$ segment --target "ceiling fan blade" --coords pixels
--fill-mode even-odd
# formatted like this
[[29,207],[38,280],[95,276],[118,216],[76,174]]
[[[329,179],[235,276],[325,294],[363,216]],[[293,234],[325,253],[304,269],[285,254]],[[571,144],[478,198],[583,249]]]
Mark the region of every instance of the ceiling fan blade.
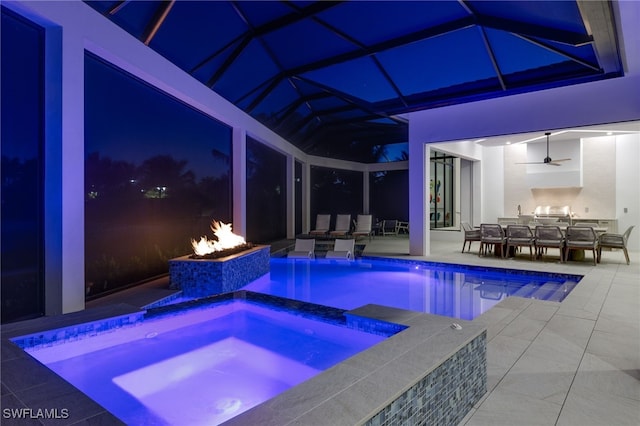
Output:
[[532,164],[546,164],[543,162],[518,162],[513,164],[523,164],[527,165]]
[[551,161],[553,162],[558,162],[569,161],[572,159],[570,158],[566,158],[562,159],[555,159]]
[[546,163],[547,165],[560,166],[561,166],[561,164],[557,163],[554,161]]

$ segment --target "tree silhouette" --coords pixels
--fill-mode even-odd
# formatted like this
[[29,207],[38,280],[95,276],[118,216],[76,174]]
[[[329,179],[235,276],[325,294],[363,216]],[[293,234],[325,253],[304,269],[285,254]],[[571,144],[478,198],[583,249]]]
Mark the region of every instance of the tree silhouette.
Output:
[[188,163],[188,160],[177,160],[168,155],[158,155],[145,160],[139,169],[140,175],[140,185],[150,198],[180,197],[186,195],[185,191],[192,191],[195,187],[195,175],[191,170],[187,171],[184,170]]

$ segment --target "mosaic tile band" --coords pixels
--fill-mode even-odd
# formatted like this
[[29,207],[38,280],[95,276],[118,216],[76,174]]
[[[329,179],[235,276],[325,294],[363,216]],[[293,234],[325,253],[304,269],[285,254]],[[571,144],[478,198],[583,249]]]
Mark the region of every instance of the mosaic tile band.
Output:
[[191,259],[187,256],[169,260],[170,285],[171,289],[180,289],[185,297],[205,297],[217,294],[235,291],[252,281],[269,272],[270,268],[270,246],[259,246],[241,254],[221,259]]
[[365,426],[422,425],[452,425],[459,424],[472,407],[487,392],[486,353],[486,330],[472,340],[441,364],[365,423]]

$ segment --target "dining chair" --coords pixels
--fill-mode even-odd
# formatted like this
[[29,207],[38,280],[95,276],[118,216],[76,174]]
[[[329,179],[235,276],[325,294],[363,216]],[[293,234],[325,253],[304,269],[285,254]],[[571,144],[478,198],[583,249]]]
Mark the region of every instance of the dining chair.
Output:
[[496,255],[498,248],[501,252],[501,257],[505,259],[505,251],[506,237],[503,229],[500,224],[481,224],[480,227],[481,234],[480,247],[478,256],[481,256],[487,248],[492,246],[495,247]]
[[537,258],[541,259],[548,248],[555,248],[559,249],[560,262],[564,263],[565,261],[564,254],[565,238],[559,226],[545,225],[535,226],[535,245],[537,254]]
[[622,249],[625,256],[626,262],[628,266],[630,264],[630,260],[629,255],[627,249],[627,242],[634,225],[630,225],[627,229],[623,234],[609,233],[605,233],[599,236],[599,240],[597,262],[600,263],[601,261],[601,256],[602,248]]
[[514,250],[519,247],[529,247],[530,251],[530,260],[533,260],[533,248],[535,244],[535,238],[529,226],[527,225],[512,225],[507,225],[506,236],[506,252],[509,253],[509,248],[514,248]]
[[480,229],[475,229],[467,222],[461,222],[462,227],[464,232],[464,240],[463,245],[462,252],[464,252],[467,242],[469,243],[467,251],[470,251],[472,241],[481,241],[481,233]]
[[570,250],[591,250],[593,254],[593,262],[596,266],[597,258],[598,238],[593,228],[589,226],[568,226],[566,230],[565,253],[564,257],[567,261]]

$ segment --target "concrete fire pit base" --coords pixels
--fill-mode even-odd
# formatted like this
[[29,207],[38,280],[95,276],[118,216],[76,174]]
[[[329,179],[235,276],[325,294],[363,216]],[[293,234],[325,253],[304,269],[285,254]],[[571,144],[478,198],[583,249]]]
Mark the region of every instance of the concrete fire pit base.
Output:
[[270,246],[257,246],[240,253],[217,259],[191,259],[189,255],[169,260],[169,268],[171,288],[182,290],[183,295],[187,297],[204,297],[234,291],[242,287],[270,271]]

